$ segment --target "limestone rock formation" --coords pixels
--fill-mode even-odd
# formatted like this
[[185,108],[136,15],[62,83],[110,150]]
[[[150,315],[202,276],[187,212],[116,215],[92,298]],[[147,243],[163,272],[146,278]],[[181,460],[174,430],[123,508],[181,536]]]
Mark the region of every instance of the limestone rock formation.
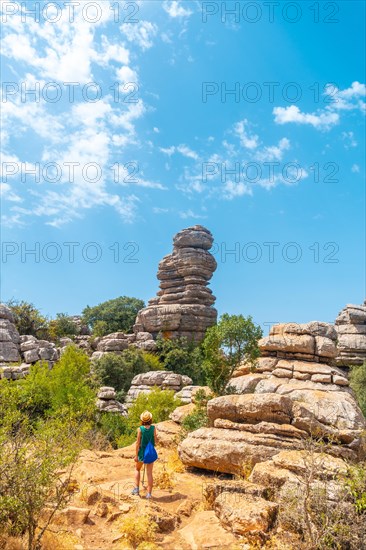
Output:
[[333,442],[328,452],[336,456],[353,459],[363,452],[362,438],[366,426],[366,422],[349,386],[347,377],[342,370],[332,365],[336,354],[335,343],[336,338],[334,327],[325,323],[310,323],[303,325],[279,325],[272,327],[269,336],[260,340],[259,345],[262,355],[259,359],[256,372],[252,373],[249,365],[242,365],[229,384],[235,394],[209,400],[207,408],[210,426],[193,432],[181,443],[179,451],[182,461],[187,465],[230,473],[239,472],[245,459],[255,463],[267,460],[282,450],[301,450],[305,439],[311,434]]
[[39,340],[35,337],[31,335],[25,335],[20,337],[20,350],[25,362],[29,364],[32,364],[40,360],[47,361],[51,368],[56,360],[57,361],[59,357],[59,353],[57,349],[55,344],[46,340]]
[[173,390],[174,392],[178,392],[185,386],[192,384],[192,380],[187,376],[175,373],[171,371],[151,371],[139,374],[134,377],[131,383],[131,386],[126,396],[126,400],[125,401],[127,406],[133,402],[140,393],[148,393],[155,387],[159,387],[168,390]]
[[338,353],[336,361],[339,366],[362,365],[366,358],[366,299],[363,305],[354,305],[348,304],[339,314],[335,322],[335,326],[338,337],[337,345]]
[[4,305],[0,304],[0,362],[16,362],[20,360],[19,345],[20,337],[14,323],[14,318],[10,309]]
[[96,406],[99,410],[103,412],[107,412],[118,413],[125,416],[127,415],[126,406],[116,400],[116,392],[114,388],[105,386],[100,388],[97,395]]
[[197,392],[201,391],[205,394],[207,398],[212,394],[211,389],[207,386],[201,386],[189,385],[182,388],[176,395],[184,404],[196,403],[196,397]]
[[215,259],[209,251],[213,243],[213,236],[204,226],[196,225],[179,232],[173,239],[173,252],[163,258],[159,265],[157,277],[160,281],[160,289],[156,297],[150,300],[148,306],[140,311],[137,316],[134,328],[134,333],[149,332],[155,339],[160,332],[170,337],[183,337],[198,342],[202,340],[207,328],[215,324],[217,317],[217,311],[212,307],[215,301],[211,291],[207,286],[210,279],[217,266]]

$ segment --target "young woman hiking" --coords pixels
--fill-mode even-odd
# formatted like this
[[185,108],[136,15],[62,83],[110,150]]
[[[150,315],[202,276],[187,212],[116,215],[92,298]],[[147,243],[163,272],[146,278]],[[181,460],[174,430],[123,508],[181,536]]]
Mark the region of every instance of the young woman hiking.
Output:
[[[135,487],[132,492],[133,495],[139,495],[140,477],[141,468],[144,464],[144,457],[145,449],[150,441],[155,448],[157,441],[157,434],[156,427],[152,423],[152,415],[149,411],[145,411],[140,415],[141,425],[137,431],[136,451],[134,461],[135,459]],[[153,486],[153,468],[154,462],[145,464],[147,476],[147,491],[146,498],[150,500]]]

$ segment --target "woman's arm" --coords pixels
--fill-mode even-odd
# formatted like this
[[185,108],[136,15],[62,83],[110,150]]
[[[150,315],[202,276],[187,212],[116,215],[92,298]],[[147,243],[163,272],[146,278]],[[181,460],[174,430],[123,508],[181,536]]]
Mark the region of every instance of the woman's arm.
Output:
[[137,435],[136,448],[134,461],[138,462],[138,453],[140,448],[141,438],[141,431],[139,428],[137,431]]
[[154,426],[154,445],[156,446],[158,442],[158,439],[156,426]]

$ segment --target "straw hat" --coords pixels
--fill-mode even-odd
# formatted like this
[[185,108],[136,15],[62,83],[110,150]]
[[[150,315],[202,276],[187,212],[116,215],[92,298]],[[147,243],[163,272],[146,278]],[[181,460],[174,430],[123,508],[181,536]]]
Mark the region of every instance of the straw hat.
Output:
[[152,414],[148,411],[144,411],[140,416],[140,420],[144,423],[150,422],[152,419]]

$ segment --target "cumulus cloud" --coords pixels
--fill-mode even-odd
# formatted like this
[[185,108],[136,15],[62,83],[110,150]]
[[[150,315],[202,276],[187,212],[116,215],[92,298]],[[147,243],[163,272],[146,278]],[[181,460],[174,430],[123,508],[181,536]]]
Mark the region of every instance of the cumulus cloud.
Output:
[[363,99],[366,94],[366,86],[356,81],[348,88],[342,90],[330,84],[326,86],[324,94],[328,105],[323,109],[319,109],[315,112],[309,113],[302,112],[297,105],[292,105],[285,107],[275,107],[273,111],[275,123],[279,124],[294,123],[308,125],[320,130],[328,130],[340,122],[340,111],[359,110],[365,113],[365,102]]
[[329,111],[319,111],[316,113],[304,113],[300,111],[299,107],[295,105],[292,105],[287,107],[276,107],[272,110],[275,117],[275,122],[278,124],[294,123],[310,125],[319,129],[328,129],[339,122],[339,114]]
[[193,12],[189,9],[184,7],[183,6],[179,0],[174,0],[170,1],[166,0],[163,3],[163,7],[164,11],[166,11],[170,17],[175,18],[180,18],[187,17],[191,16]]
[[255,149],[259,143],[259,136],[254,134],[250,135],[247,129],[249,123],[247,119],[243,120],[238,122],[234,127],[234,133],[240,138],[240,142],[243,147],[249,149]]

